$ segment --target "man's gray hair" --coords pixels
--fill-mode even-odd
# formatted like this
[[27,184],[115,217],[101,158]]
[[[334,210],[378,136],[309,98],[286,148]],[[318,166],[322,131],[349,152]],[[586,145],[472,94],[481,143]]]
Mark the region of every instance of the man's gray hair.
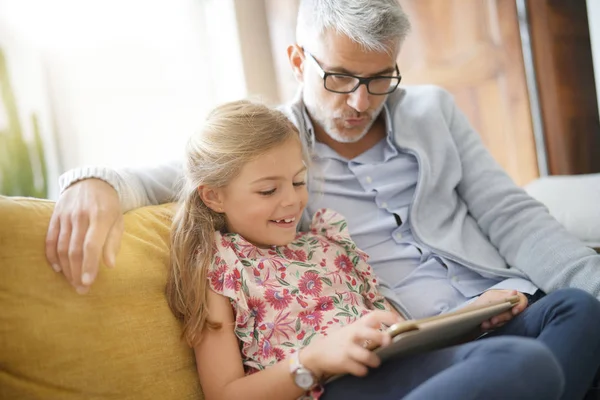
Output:
[[393,47],[402,43],[410,31],[410,21],[397,0],[301,0],[299,9],[296,34],[297,42],[303,46],[311,37],[318,38],[326,31],[330,30],[347,37],[359,44],[367,51],[379,51],[392,52],[397,50]]

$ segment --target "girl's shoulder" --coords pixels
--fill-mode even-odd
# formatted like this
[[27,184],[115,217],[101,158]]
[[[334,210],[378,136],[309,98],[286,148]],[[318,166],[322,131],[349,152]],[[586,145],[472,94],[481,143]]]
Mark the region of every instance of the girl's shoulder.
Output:
[[347,240],[351,240],[346,219],[340,214],[330,209],[324,208],[320,209],[313,215],[310,227],[310,231],[311,233],[325,236],[330,239],[337,241],[341,239]]
[[214,251],[215,257],[219,257],[232,265],[236,265],[240,263],[247,263],[246,261],[242,262],[244,260],[256,260],[255,259],[267,256],[268,250],[261,249],[248,241],[242,235],[235,233],[223,233],[216,230],[214,237]]
[[323,208],[318,210],[313,216],[310,228],[310,233],[314,235],[318,235],[326,237],[328,241],[334,242],[344,248],[349,253],[356,253],[365,261],[369,258],[365,253],[358,248],[352,239],[350,233],[346,219],[340,214],[330,209]]
[[234,268],[240,261],[241,257],[240,247],[244,245],[240,236],[236,234],[222,233],[216,230],[214,234],[213,253],[213,266],[219,266],[226,265],[230,268]]

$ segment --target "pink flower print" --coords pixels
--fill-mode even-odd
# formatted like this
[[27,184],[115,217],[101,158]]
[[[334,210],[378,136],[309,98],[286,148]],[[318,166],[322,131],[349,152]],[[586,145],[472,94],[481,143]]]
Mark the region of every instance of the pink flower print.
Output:
[[307,256],[304,250],[296,250],[294,251],[296,260],[297,260],[301,262],[306,262],[307,258]]
[[216,292],[222,292],[223,290],[224,284],[225,274],[227,270],[227,266],[226,265],[222,265],[217,269],[213,271],[212,271],[208,274],[211,282],[211,286],[213,287]]
[[303,340],[305,336],[306,332],[304,331],[302,331],[296,336],[297,340]]
[[237,269],[232,272],[228,274],[227,275],[225,279],[225,287],[232,290],[236,291],[236,292],[240,290],[241,286],[241,276],[240,272]]
[[337,256],[334,262],[337,268],[341,270],[346,273],[350,273],[354,267],[350,259],[347,255],[342,254],[342,255]]
[[259,350],[260,354],[264,357],[269,357],[273,354],[273,349],[271,344],[269,340],[265,338],[262,338],[259,342]]
[[304,301],[298,296],[297,295],[296,299],[298,303],[302,308],[306,308],[308,307],[308,303]]
[[316,308],[321,311],[325,311],[332,310],[334,307],[333,300],[329,297],[326,296],[318,298]]
[[270,333],[265,335],[268,337],[273,339],[278,340],[285,338],[285,340],[289,340],[291,335],[295,333],[294,323],[296,322],[296,316],[292,317],[290,312],[286,312],[280,311],[274,319],[274,321],[267,323],[267,327],[270,329]]
[[300,312],[298,316],[303,323],[310,325],[314,327],[319,326],[322,320],[322,314],[320,311],[316,310],[311,310],[313,311],[304,311]]
[[343,296],[343,301],[348,304],[353,305],[358,305],[363,301],[363,297],[360,295],[356,293],[352,292],[346,292]]
[[291,260],[295,260],[296,258],[296,256],[293,250],[287,247],[283,250],[283,253],[286,259]]
[[286,308],[292,300],[292,297],[288,289],[278,290],[269,287],[265,292],[264,296],[267,302],[277,310],[282,310]]
[[259,255],[259,251],[257,247],[250,243],[243,240],[237,243],[237,251],[240,257],[241,258],[252,259],[256,259]]
[[237,315],[236,320],[236,324],[238,328],[244,328],[247,326],[247,322],[246,319],[248,315],[248,312],[241,312]]
[[275,357],[277,361],[281,361],[285,359],[285,352],[280,348],[274,348],[273,351]]
[[256,322],[259,323],[262,321],[266,314],[266,307],[264,302],[260,298],[254,297],[250,297],[247,302],[248,307],[251,315],[255,318]]
[[224,248],[233,248],[234,246],[230,239],[223,236],[221,236],[221,246]]
[[318,297],[322,289],[322,283],[317,273],[309,271],[306,271],[298,283],[298,289],[305,295]]

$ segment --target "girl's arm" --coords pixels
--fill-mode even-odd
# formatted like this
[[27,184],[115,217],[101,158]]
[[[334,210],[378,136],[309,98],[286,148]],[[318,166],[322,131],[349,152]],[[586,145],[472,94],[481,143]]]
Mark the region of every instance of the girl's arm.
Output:
[[[265,400],[270,399],[297,399],[305,392],[296,386],[289,371],[288,360],[284,360],[266,369],[245,377],[237,338],[233,331],[235,320],[229,299],[210,290],[208,297],[209,318],[213,322],[223,324],[219,330],[205,330],[202,334],[202,341],[194,348],[200,381],[206,400],[225,399]],[[392,340],[389,334],[379,331],[381,324],[391,325],[399,321],[395,315],[389,312],[377,310],[372,312],[353,323],[325,337],[315,338],[310,345],[301,350],[300,362],[317,376],[331,375],[349,373],[358,376],[366,375],[369,367],[374,368],[379,366],[380,360],[375,354],[364,347],[366,341],[384,347]]]
[[201,384],[206,400],[225,399],[244,399],[248,400],[257,399],[263,400],[272,399],[296,399],[304,393],[294,382],[290,373],[287,360],[280,362],[269,368],[251,375],[245,376],[237,337],[234,333],[233,328],[235,322],[230,300],[210,290],[208,300],[210,321],[222,323],[222,328],[218,330],[204,330],[200,344],[195,347],[196,362]]

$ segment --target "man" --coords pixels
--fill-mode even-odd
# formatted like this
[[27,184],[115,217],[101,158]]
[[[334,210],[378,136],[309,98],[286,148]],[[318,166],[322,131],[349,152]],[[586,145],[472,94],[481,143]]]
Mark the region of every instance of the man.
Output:
[[[596,296],[600,296],[600,257],[573,238],[547,213],[546,209],[519,189],[494,161],[446,92],[434,87],[397,88],[401,75],[395,61],[410,27],[408,18],[394,1],[356,2],[353,12],[336,18],[337,6],[348,7],[340,1],[318,2],[325,12],[315,14],[311,0],[301,3],[298,21],[297,44],[288,47],[288,55],[294,74],[303,87],[298,99],[282,108],[299,128],[314,154],[313,200],[308,212],[329,206],[348,218],[350,231],[358,245],[371,256],[371,263],[382,280],[386,294],[407,316],[419,317],[447,311],[490,289],[512,289],[532,295],[540,288],[546,292],[562,287],[582,288]],[[123,229],[122,211],[145,205],[171,201],[176,193],[173,184],[181,174],[181,165],[162,165],[154,170],[115,170],[96,168],[85,168],[67,172],[61,179],[64,190],[56,206],[47,236],[47,257],[53,267],[62,271],[79,292],[86,292],[96,276],[101,252],[107,265],[113,266]],[[436,293],[424,300],[420,294],[432,285]]]

